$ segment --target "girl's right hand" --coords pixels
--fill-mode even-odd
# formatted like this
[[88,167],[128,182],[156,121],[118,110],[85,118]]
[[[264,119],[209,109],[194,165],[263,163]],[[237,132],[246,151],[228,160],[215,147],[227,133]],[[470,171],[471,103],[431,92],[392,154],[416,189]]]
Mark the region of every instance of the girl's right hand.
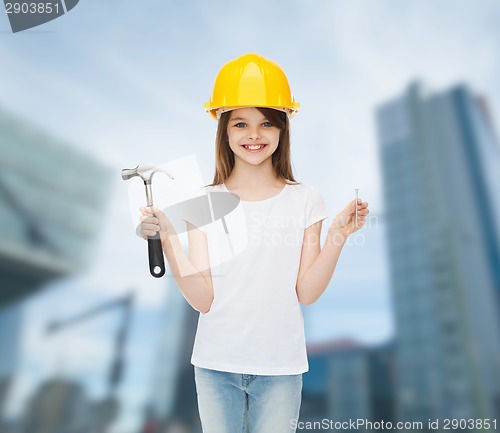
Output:
[[168,239],[169,229],[170,224],[166,215],[158,208],[154,206],[150,207],[141,207],[140,210],[142,215],[140,217],[141,224],[140,225],[140,234],[146,241],[149,236],[154,236],[158,232],[160,232],[160,238],[162,243]]

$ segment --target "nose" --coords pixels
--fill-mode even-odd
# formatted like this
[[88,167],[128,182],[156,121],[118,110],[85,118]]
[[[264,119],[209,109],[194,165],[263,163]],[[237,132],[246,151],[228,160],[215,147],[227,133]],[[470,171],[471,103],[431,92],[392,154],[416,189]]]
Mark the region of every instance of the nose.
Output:
[[253,140],[257,140],[261,138],[261,134],[260,131],[259,126],[252,126],[254,127],[249,127],[248,134],[248,138]]

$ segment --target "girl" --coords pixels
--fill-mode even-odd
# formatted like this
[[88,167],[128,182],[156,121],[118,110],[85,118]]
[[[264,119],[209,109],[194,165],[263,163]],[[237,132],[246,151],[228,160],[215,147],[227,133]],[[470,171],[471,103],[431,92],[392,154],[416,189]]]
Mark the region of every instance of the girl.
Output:
[[[207,187],[209,191],[231,192],[238,195],[244,212],[248,243],[241,253],[224,263],[210,268],[210,256],[222,243],[211,238],[210,229],[189,231],[189,258],[182,254],[178,243],[167,218],[158,208],[143,208],[141,232],[145,238],[160,231],[164,251],[170,267],[185,298],[200,314],[191,362],[194,366],[199,411],[204,433],[238,433],[249,429],[250,433],[276,433],[295,432],[301,403],[302,374],[308,370],[303,321],[300,304],[309,305],[316,301],[328,286],[343,246],[349,236],[364,225],[368,209],[367,203],[353,200],[331,223],[322,249],[320,245],[322,222],[327,216],[323,199],[316,189],[295,181],[291,166],[289,119],[298,109],[299,105],[292,97],[286,75],[277,64],[256,54],[246,54],[224,65],[217,77],[211,99],[205,107],[218,121],[216,140],[216,169],[213,183]],[[356,204],[358,208],[358,223],[354,221]]]

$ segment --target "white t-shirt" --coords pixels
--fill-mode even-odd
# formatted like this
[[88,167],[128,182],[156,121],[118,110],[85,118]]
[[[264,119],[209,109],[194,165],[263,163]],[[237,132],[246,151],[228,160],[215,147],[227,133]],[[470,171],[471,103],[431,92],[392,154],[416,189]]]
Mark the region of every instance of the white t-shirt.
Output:
[[[229,226],[230,235],[236,231],[245,233],[246,245],[228,260],[213,266],[212,259],[228,240],[221,237],[220,233],[210,229],[210,225],[203,227],[207,237],[213,284],[214,296],[211,308],[206,314],[200,313],[191,361],[193,365],[204,368],[243,374],[270,375],[285,375],[305,373],[308,369],[302,312],[296,293],[296,285],[305,228],[327,217],[325,205],[320,193],[312,187],[303,184],[291,185],[287,184],[279,194],[262,201],[241,201],[238,207],[242,209],[244,216],[238,228],[233,221]],[[207,187],[209,192],[228,192],[224,184],[213,187]]]

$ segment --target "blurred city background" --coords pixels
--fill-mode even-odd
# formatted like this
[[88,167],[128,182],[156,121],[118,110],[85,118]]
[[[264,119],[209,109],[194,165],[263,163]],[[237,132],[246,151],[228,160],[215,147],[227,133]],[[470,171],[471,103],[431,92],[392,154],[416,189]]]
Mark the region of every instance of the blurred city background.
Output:
[[217,72],[224,62],[253,50],[283,65],[302,110],[292,121],[292,155],[296,178],[322,192],[330,216],[323,227],[352,199],[356,187],[372,209],[367,226],[345,246],[331,285],[316,304],[303,308],[311,370],[305,374],[300,421],[364,419],[423,423],[406,431],[427,431],[428,419],[490,419],[490,429],[468,428],[479,431],[499,429],[500,413],[500,153],[497,131],[500,124],[500,4],[494,0],[393,2],[388,0],[253,2],[147,2],[82,0],[69,14],[34,29],[12,35],[6,15],[0,18],[0,412],[0,433],[200,433],[192,366],[189,362],[198,314],[190,308],[169,276],[157,280],[148,275],[146,243],[136,236],[128,205],[128,185],[120,179],[120,169],[143,163],[162,163],[194,153],[206,184],[213,177],[215,122],[202,111]]

